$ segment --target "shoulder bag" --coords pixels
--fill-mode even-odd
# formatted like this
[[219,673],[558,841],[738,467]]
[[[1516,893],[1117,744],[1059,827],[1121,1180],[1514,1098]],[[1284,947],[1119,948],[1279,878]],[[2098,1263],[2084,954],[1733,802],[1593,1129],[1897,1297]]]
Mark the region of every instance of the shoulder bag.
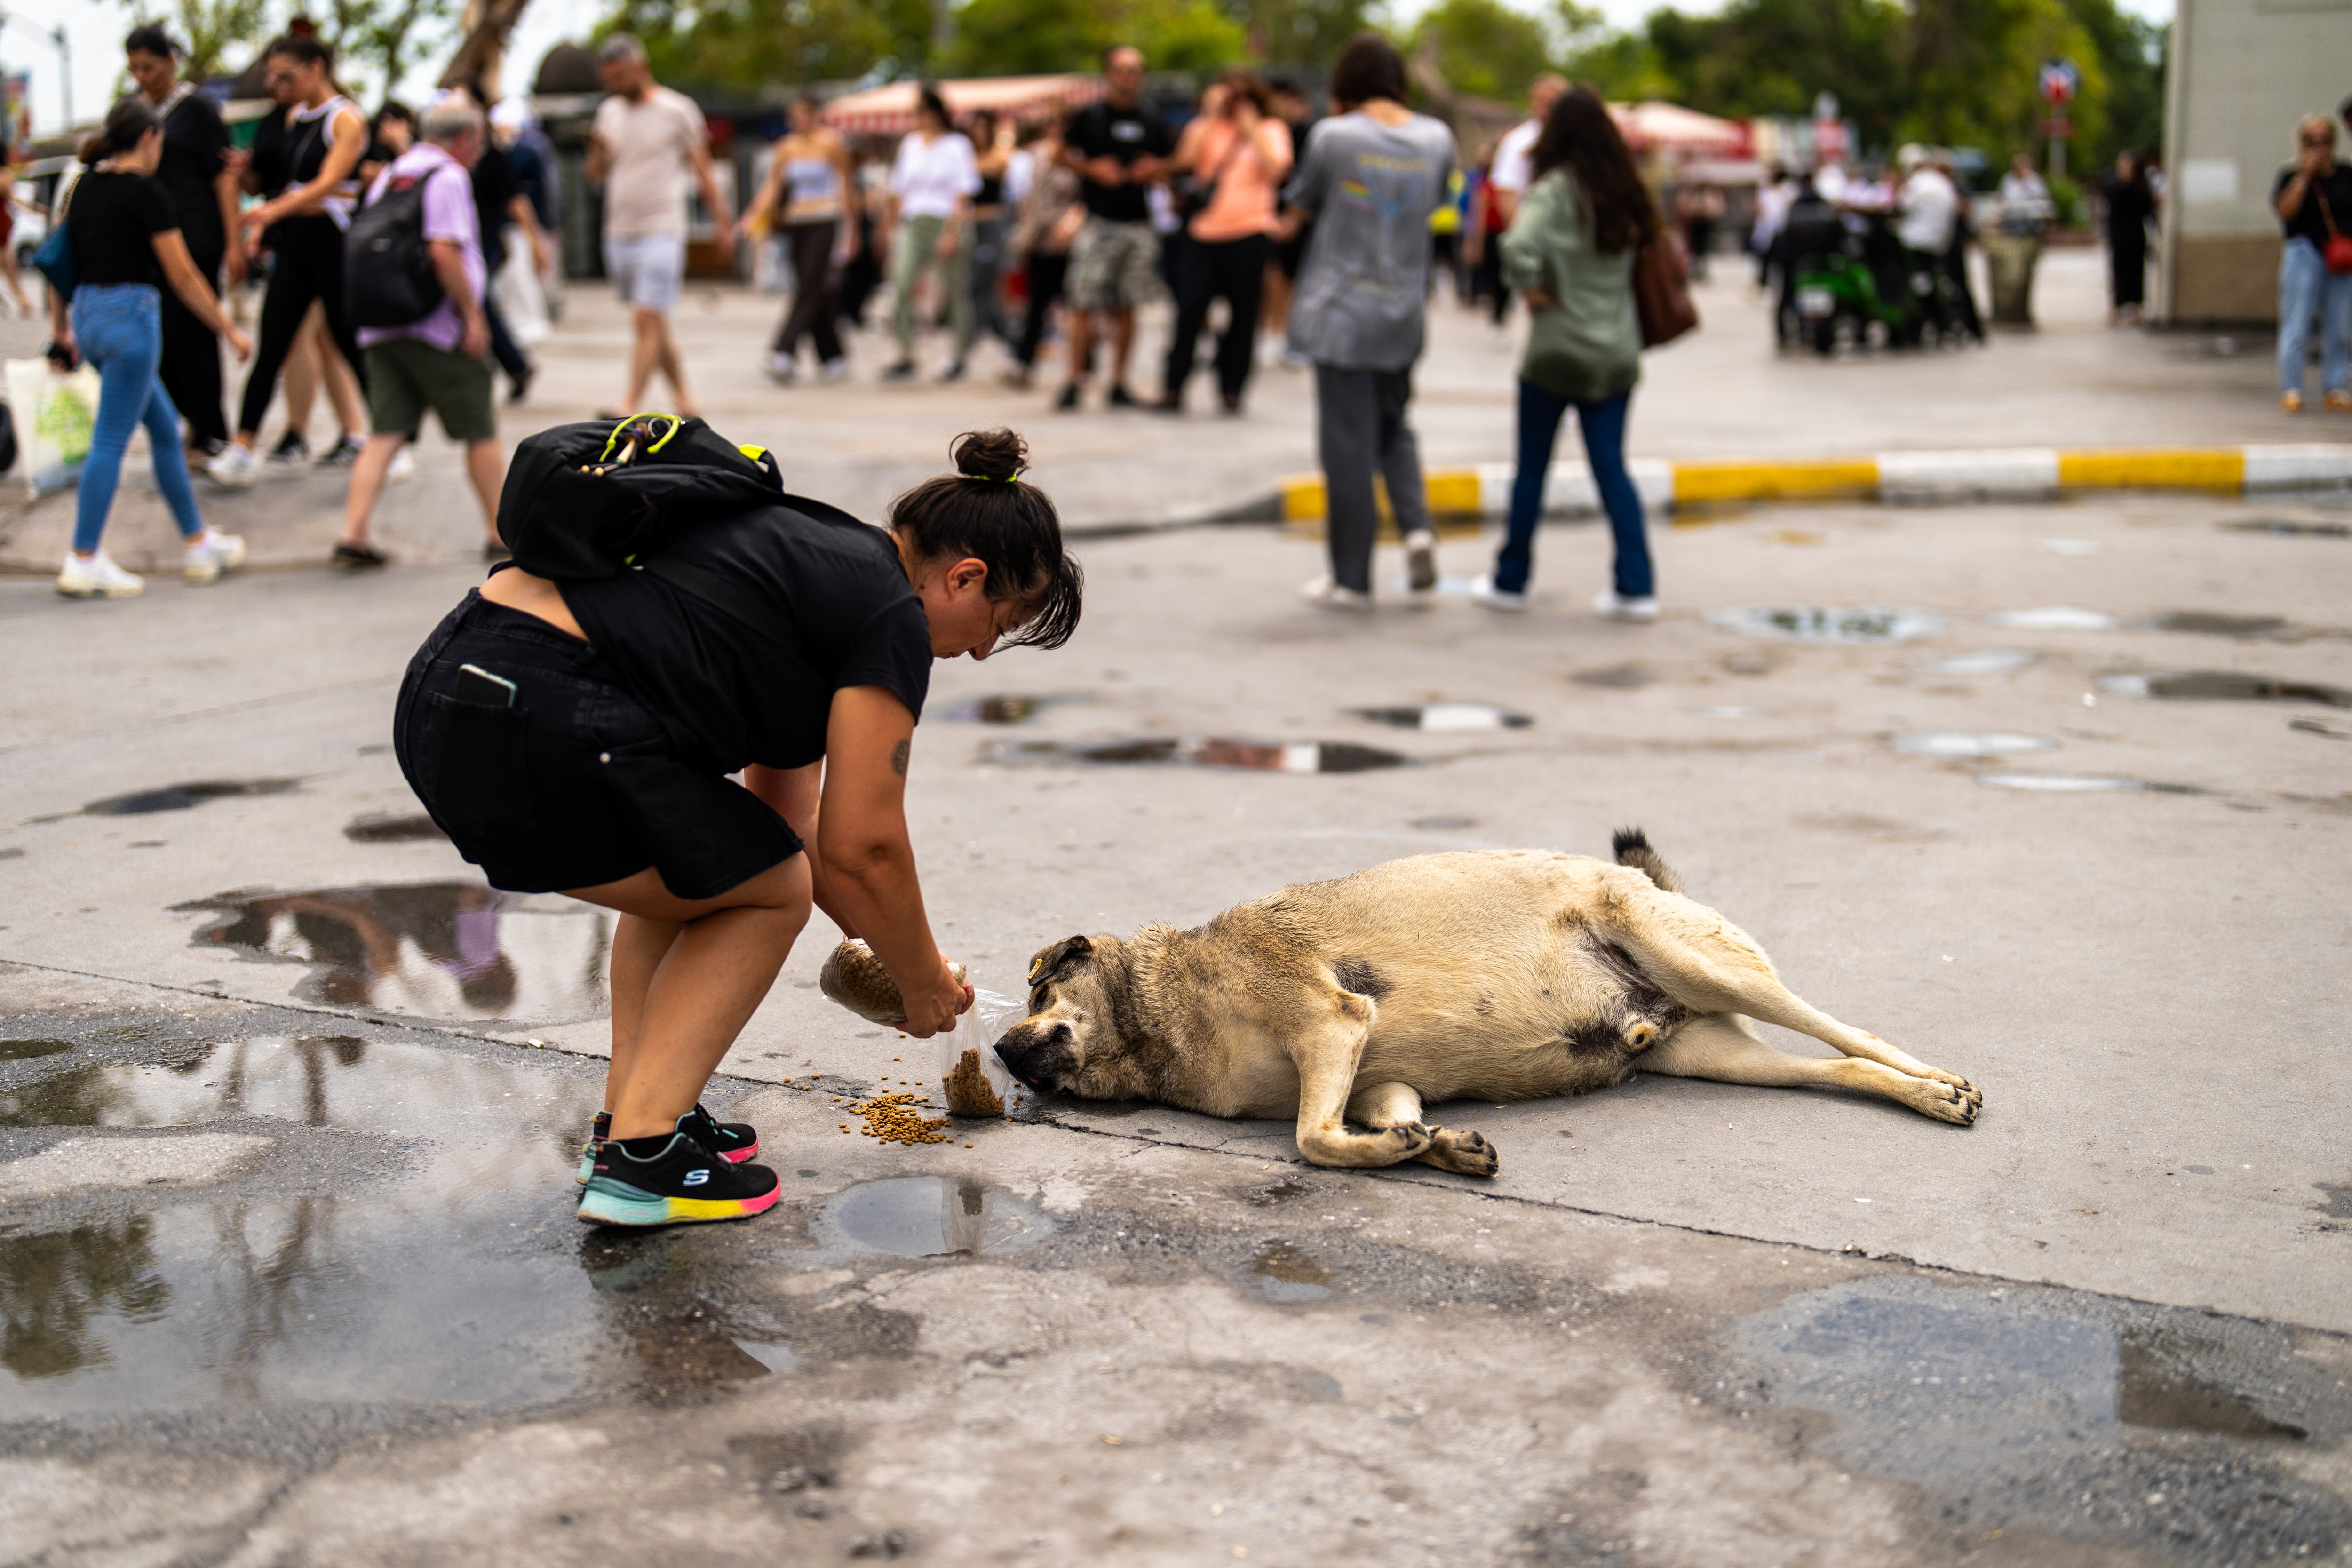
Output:
[[1695,329],[1700,321],[1687,288],[1687,266],[1671,235],[1661,226],[1638,249],[1633,271],[1633,282],[1643,348],[1647,349],[1663,345]]
[[2313,196],[2318,201],[2328,237],[2322,249],[2324,262],[2330,274],[2352,273],[2352,237],[2339,232],[2323,190],[2315,182],[2311,188]]
[[31,258],[32,263],[60,298],[70,303],[76,286],[76,268],[72,243],[67,219],[72,196],[82,177],[78,174],[57,202],[49,229]]

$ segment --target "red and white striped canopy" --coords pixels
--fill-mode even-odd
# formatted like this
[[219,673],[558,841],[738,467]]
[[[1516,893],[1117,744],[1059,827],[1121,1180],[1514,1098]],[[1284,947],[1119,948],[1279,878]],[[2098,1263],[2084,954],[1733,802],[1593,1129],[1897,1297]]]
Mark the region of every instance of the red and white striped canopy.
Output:
[[[1041,121],[1061,111],[1083,107],[1101,98],[1104,89],[1097,76],[1066,74],[945,80],[935,84],[956,118],[984,109],[1023,121]],[[913,130],[920,83],[904,80],[833,100],[821,112],[822,121],[845,133],[880,135],[902,133]]]

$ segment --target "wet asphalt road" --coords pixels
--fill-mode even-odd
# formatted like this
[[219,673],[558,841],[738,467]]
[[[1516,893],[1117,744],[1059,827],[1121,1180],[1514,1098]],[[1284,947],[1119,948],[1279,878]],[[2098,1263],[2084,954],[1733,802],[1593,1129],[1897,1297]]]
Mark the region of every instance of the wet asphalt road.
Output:
[[[24,679],[0,756],[0,1563],[624,1562],[1875,1563],[2244,1563],[2352,1560],[2352,1173],[2340,1030],[2348,715],[2337,509],[2168,499],[1930,513],[1795,508],[1661,532],[1674,616],[1655,628],[1601,626],[1576,614],[1596,531],[1547,531],[1549,604],[1503,623],[1460,601],[1339,623],[1291,607],[1313,545],[1261,530],[1091,543],[1095,620],[1065,656],[941,668],[916,770],[918,846],[941,934],[987,984],[1012,990],[1031,949],[1068,931],[1197,920],[1238,899],[1397,854],[1497,843],[1599,851],[1616,822],[1640,820],[1698,892],[1762,940],[1801,994],[1985,1086],[1986,1119],[1966,1132],[1863,1100],[1645,1079],[1578,1102],[1443,1108],[1502,1148],[1500,1179],[1307,1169],[1280,1126],[1052,1100],[913,1149],[839,1131],[844,1101],[936,1079],[933,1057],[817,999],[814,931],[711,1098],[760,1127],[787,1197],[759,1221],[642,1238],[583,1232],[566,1202],[575,1142],[598,1099],[602,917],[560,900],[494,897],[415,816],[382,743],[390,674],[464,577],[424,571],[359,584],[289,573],[105,607],[0,589],[0,638]],[[1426,730],[1360,711],[1435,704]],[[1444,546],[1450,578],[1478,564],[1466,538]]]

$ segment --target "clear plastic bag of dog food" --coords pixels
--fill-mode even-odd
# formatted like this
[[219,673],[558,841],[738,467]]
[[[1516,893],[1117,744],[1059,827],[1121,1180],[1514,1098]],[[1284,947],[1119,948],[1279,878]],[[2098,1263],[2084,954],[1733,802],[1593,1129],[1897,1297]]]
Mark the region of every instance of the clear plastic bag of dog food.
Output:
[[1012,1076],[993,1049],[996,1039],[1026,1014],[1023,1004],[984,988],[976,988],[974,1004],[960,1016],[956,1029],[933,1037],[938,1077],[948,1109],[954,1116],[981,1118],[1003,1116]]

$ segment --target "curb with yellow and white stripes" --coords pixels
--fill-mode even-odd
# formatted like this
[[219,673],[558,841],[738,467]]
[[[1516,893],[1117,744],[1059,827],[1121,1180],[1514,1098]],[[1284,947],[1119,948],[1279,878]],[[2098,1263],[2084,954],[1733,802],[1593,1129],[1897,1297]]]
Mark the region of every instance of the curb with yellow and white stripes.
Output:
[[[1632,460],[1627,467],[1646,509],[1656,510],[1742,502],[1849,500],[1915,504],[2045,500],[2074,491],[2139,489],[2245,494],[2352,486],[2352,444],[2305,444],[2224,447],[2064,449],[2048,447],[1894,452],[1864,457],[1778,460]],[[1507,462],[1426,470],[1423,478],[1430,509],[1434,515],[1498,519],[1507,516],[1517,468]],[[1599,513],[1599,495],[1587,466],[1580,462],[1561,462],[1548,471],[1543,510],[1549,517],[1577,517]],[[1325,485],[1319,474],[1284,479],[1274,510],[1279,521],[1313,521],[1326,516]]]

